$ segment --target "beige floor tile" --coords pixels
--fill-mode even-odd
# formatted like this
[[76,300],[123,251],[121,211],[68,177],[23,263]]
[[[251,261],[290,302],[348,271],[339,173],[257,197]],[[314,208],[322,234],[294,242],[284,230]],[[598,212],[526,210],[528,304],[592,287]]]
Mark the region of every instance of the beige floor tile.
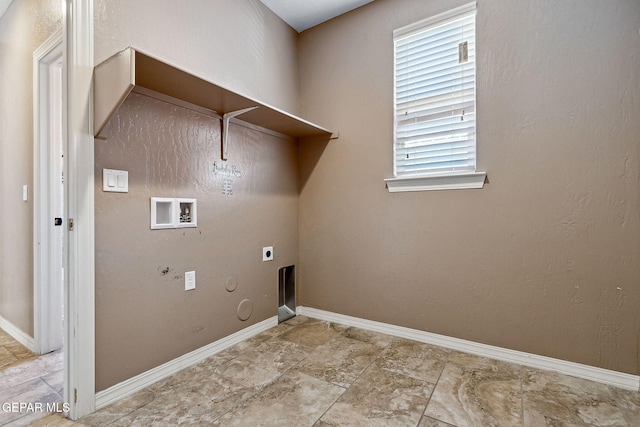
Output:
[[135,393],[82,418],[79,421],[80,423],[91,426],[100,427],[108,425],[123,417],[128,415],[151,402],[155,399],[155,394],[149,388]]
[[526,377],[523,381],[524,417],[524,426],[531,427],[542,425],[561,426],[617,426],[624,427],[628,425],[621,411],[617,406],[616,400],[608,387],[603,384],[549,372],[526,368]]
[[437,382],[448,358],[450,351],[439,347],[404,339],[395,339],[376,361],[376,364],[382,368],[388,370],[409,376],[434,384]]
[[0,329],[0,346],[3,346],[12,343],[16,342],[16,341],[13,337],[3,330]]
[[[51,415],[42,412],[0,413],[0,425],[18,426],[135,426],[212,425],[324,427],[334,426],[408,426],[431,427],[505,426],[550,427],[619,426],[640,427],[640,393],[615,388],[575,378],[505,363],[359,329],[298,316],[182,371],[74,423],[57,414]],[[0,370],[0,401],[61,401],[63,352],[53,353]],[[0,342],[14,343],[0,332]]]
[[32,352],[4,331],[0,330],[0,370],[7,368],[26,361],[35,359],[39,356]]
[[4,368],[5,367],[13,365],[20,360],[10,351],[6,348],[2,346],[0,346],[0,369]]
[[156,392],[153,400],[139,409],[116,420],[109,426],[152,425],[165,425],[169,426],[178,425],[192,426],[201,425],[211,425],[213,421],[256,393],[257,389],[245,387],[226,379],[218,377],[212,377],[198,382],[184,383],[167,389],[160,393]]
[[307,318],[309,317],[298,315],[278,324],[277,326],[264,332],[270,335],[275,336],[279,335],[295,327],[304,323],[310,322],[318,322],[318,320]]
[[198,384],[202,381],[214,375],[217,368],[233,359],[234,358],[226,354],[219,353],[185,369],[174,374],[151,385],[149,389],[156,392],[161,392],[168,389],[172,389],[184,383]]
[[263,386],[272,382],[289,369],[296,365],[308,355],[310,350],[294,343],[278,339],[266,342],[255,348],[246,352],[226,363],[216,368],[215,373],[240,384],[249,387],[256,387]]
[[455,427],[450,424],[427,417],[423,417],[418,425],[418,427]]
[[174,401],[178,401],[181,406],[189,407],[189,402],[199,400],[201,395],[208,407],[208,411],[216,418],[220,416],[232,408],[261,390],[253,386],[245,386],[237,382],[218,375],[213,374],[208,376],[197,376],[190,379],[186,377],[183,382],[174,385],[161,390],[156,390],[156,400],[144,408],[147,409],[153,409],[157,407],[160,409]]
[[9,343],[3,346],[12,353],[17,359],[22,360],[30,360],[39,357],[24,346],[15,340],[13,343]]
[[314,348],[322,345],[331,339],[339,335],[348,328],[334,323],[310,320],[300,324],[279,336],[282,339],[289,341],[308,347]]
[[514,427],[523,425],[522,412],[521,383],[521,367],[519,366],[457,352],[452,352],[442,373],[424,415],[457,426],[497,426]]
[[361,329],[353,327],[350,327],[343,332],[343,336],[349,338],[367,343],[373,344],[377,346],[382,348],[386,348],[396,338],[390,335],[380,333]]
[[81,427],[87,424],[82,424],[76,421],[72,421],[59,414],[46,414],[45,416],[37,420],[32,422],[31,426],[36,427]]
[[311,426],[343,393],[344,389],[296,371],[289,371],[280,377],[277,381],[267,386],[253,398],[249,399],[213,423],[214,426],[253,426],[257,427],[262,426],[294,427]]
[[266,331],[226,349],[214,356],[216,359],[225,359],[227,361],[239,356],[246,352],[254,349],[264,343],[271,340],[280,333],[290,329],[292,328],[279,328],[279,333],[271,332],[273,328]]
[[636,425],[640,427],[640,392],[620,389],[619,388],[609,387],[616,401],[617,405],[621,410],[630,427],[636,427]]
[[433,389],[433,385],[423,381],[394,372],[388,371],[372,365],[346,391],[320,420],[328,426],[371,427],[416,426],[420,420]]
[[[46,426],[56,427],[59,426],[70,425],[68,424],[60,424],[66,419],[57,417],[55,418],[50,418],[54,415],[44,412],[38,412],[26,414],[20,418],[14,420],[8,424],[2,424],[3,426],[8,427]],[[65,421],[70,422],[69,419]]]
[[313,350],[306,359],[299,364],[296,369],[307,374],[342,387],[347,387],[355,381],[358,377],[382,351],[382,348],[377,345],[341,336],[337,336],[329,341]]

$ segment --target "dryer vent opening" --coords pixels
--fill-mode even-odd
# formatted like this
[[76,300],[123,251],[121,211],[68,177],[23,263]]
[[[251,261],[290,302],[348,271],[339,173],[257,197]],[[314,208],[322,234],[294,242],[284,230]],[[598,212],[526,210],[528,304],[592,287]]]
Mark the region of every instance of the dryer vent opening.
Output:
[[296,307],[295,294],[295,265],[280,268],[278,272],[279,294],[278,323],[282,322],[296,316],[295,307]]

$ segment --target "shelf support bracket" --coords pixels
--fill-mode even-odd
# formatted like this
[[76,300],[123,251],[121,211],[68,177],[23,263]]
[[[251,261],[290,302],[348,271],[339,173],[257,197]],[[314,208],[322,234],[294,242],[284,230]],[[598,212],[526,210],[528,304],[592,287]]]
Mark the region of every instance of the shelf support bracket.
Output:
[[221,159],[226,161],[228,153],[228,135],[229,123],[230,119],[240,115],[258,108],[259,107],[255,106],[239,110],[226,113],[222,114],[221,125]]

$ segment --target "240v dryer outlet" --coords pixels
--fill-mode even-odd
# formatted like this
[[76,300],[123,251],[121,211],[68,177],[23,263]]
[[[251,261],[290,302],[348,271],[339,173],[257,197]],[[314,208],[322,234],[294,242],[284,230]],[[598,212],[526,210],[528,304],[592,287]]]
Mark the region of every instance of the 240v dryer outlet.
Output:
[[267,247],[263,247],[263,261],[272,261],[273,259],[273,246],[269,246]]

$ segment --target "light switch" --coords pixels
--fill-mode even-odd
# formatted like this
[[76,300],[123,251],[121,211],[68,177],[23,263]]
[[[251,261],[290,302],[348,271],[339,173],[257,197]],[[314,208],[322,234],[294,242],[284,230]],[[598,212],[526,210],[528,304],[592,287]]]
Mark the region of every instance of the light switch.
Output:
[[23,201],[28,201],[28,185],[23,185],[23,191],[22,195]]
[[108,192],[120,192],[124,193],[128,192],[128,172],[126,171],[107,169],[103,169],[103,191]]

